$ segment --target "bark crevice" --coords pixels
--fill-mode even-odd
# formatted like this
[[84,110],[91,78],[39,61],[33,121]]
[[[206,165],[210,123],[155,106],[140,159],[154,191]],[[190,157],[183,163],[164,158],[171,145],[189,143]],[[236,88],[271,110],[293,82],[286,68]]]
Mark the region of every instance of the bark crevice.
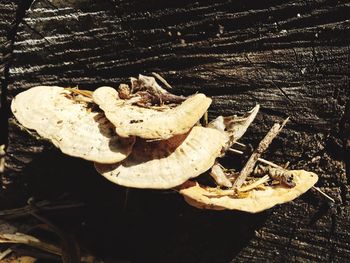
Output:
[[13,52],[18,29],[24,18],[28,9],[30,8],[34,0],[26,0],[18,2],[14,21],[11,21],[11,26],[6,36],[6,42],[4,43],[2,53],[3,53],[2,70],[3,72],[1,82],[1,90],[0,126],[0,145],[4,144],[8,145],[9,127],[8,120],[10,115],[9,102],[7,97],[8,95],[8,87],[10,79],[10,69],[13,56]]

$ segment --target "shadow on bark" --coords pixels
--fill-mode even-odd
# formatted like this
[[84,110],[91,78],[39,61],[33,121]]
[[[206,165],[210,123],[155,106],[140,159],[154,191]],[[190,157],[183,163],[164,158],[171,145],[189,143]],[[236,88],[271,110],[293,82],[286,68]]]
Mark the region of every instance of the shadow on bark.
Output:
[[134,189],[128,189],[110,183],[94,170],[92,163],[74,158],[66,157],[55,149],[49,149],[36,156],[22,171],[25,176],[22,180],[26,188],[21,190],[21,198],[34,196],[36,200],[49,199],[55,199],[65,194],[71,199],[84,202],[85,207],[68,210],[47,211],[40,213],[69,233],[77,237],[81,245],[89,250],[93,255],[113,258],[113,263],[117,260],[126,260],[126,262],[228,262],[246,246],[255,233],[267,220],[269,213],[252,214],[230,211],[210,211],[195,209],[186,204],[180,195],[170,190],[161,191]]

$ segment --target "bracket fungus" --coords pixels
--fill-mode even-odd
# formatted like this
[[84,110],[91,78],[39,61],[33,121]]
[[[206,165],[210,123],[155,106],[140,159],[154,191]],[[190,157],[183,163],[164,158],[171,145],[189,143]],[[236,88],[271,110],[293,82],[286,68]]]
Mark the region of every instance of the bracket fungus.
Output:
[[105,117],[103,113],[91,111],[83,102],[69,98],[71,91],[58,86],[36,86],[19,94],[12,100],[11,107],[12,111],[17,120],[26,128],[35,130],[39,135],[49,140],[65,154],[93,161],[104,163],[114,163],[125,159],[130,153],[135,140],[134,138],[122,138],[115,133],[114,127]]
[[168,108],[161,111],[151,108],[147,108],[134,105],[131,103],[137,99],[136,97],[129,100],[120,99],[116,90],[110,87],[100,87],[94,91],[93,96],[94,101],[104,112],[107,118],[115,125],[117,134],[123,137],[135,136],[147,139],[168,139],[176,135],[183,134],[189,131],[203,115],[211,104],[211,99],[202,94],[196,94],[191,96],[179,105],[173,108]]
[[142,140],[138,140],[135,145],[131,154],[127,159],[120,163],[110,165],[95,163],[96,170],[113,183],[131,187],[142,188],[165,189],[171,188],[179,185],[189,179],[197,176],[205,172],[214,164],[215,160],[220,154],[226,140],[225,136],[220,132],[214,129],[195,126],[186,134],[175,136],[167,140],[160,140],[149,142]]
[[203,127],[195,126],[187,133],[174,136],[166,140],[149,141],[138,139],[131,154],[127,159],[120,163],[110,165],[95,163],[95,167],[97,171],[109,180],[117,184],[130,187],[142,188],[165,189],[171,188],[179,185],[191,178],[196,177],[205,172],[213,166],[217,157],[221,156],[226,147],[232,143],[232,137],[236,140],[241,137],[255,117],[259,109],[259,104],[242,117],[232,116],[219,118],[217,123],[222,122],[223,128],[219,128],[215,125],[208,125],[212,127]]
[[[242,117],[233,116],[225,117],[226,122],[221,122],[226,128],[217,128],[214,124],[209,127],[194,126],[189,133],[173,136],[171,139],[150,141],[138,139],[131,154],[127,159],[120,163],[107,165],[96,163],[95,167],[99,173],[114,183],[130,187],[142,188],[165,189],[177,186],[189,179],[200,175],[205,172],[213,166],[216,159],[222,155],[227,145],[231,144],[232,138],[238,139],[246,130],[256,115],[259,109],[259,104],[254,109],[250,111]],[[233,129],[232,121],[236,120],[236,129]]]
[[245,192],[243,197],[235,197],[235,190],[221,190],[216,188],[203,186],[196,182],[188,181],[181,186],[179,191],[184,197],[187,203],[198,208],[203,209],[222,210],[226,209],[246,211],[252,213],[256,213],[272,207],[275,205],[285,203],[291,201],[311,188],[318,181],[318,176],[314,173],[301,170],[292,170],[288,172],[293,173],[294,177],[295,187],[290,188],[280,184],[275,186],[264,186],[263,189],[250,189],[249,191]]
[[[111,182],[128,187],[159,189],[167,189],[176,187],[188,203],[198,208],[219,210],[230,209],[255,213],[292,200],[305,192],[317,182],[318,178],[316,174],[302,170],[289,170],[264,160],[268,166],[255,166],[262,154],[282,128],[288,119],[281,125],[275,124],[253,152],[238,176],[234,169],[225,169],[220,164],[218,159],[228,151],[244,153],[231,148],[242,137],[257,115],[260,106],[256,105],[253,109],[242,116],[219,116],[205,127],[199,126],[198,122],[208,109],[212,100],[203,94],[196,94],[189,97],[178,96],[170,93],[157,84],[154,78],[140,75],[137,79],[132,77],[130,86],[121,83],[118,91],[111,87],[100,87],[93,92],[53,86],[38,86],[18,94],[12,101],[11,108],[18,121],[27,128],[35,130],[39,135],[49,140],[63,152],[69,155],[94,161],[96,170]],[[217,184],[216,188],[202,185],[194,181],[188,181],[211,169],[209,173]],[[100,107],[99,112],[93,109]]]

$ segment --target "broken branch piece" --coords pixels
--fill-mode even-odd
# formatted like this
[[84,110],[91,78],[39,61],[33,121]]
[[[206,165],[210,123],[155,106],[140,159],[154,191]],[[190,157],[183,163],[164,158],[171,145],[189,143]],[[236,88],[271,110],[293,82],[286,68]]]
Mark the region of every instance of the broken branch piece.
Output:
[[[282,167],[274,163],[269,161],[262,158],[259,158],[256,160],[267,165],[278,168],[282,168]],[[236,154],[243,155],[244,153],[243,151],[237,150],[238,149],[229,148],[228,151]],[[241,144],[241,146],[246,146],[243,144]]]
[[[140,74],[138,78],[131,78],[131,92],[134,95],[141,95],[143,98],[143,104],[157,104],[161,105],[163,103],[173,103],[178,104],[182,102],[186,99],[184,96],[180,96],[170,93],[161,87],[156,81],[154,77],[145,76]],[[171,86],[158,74],[153,72],[153,75],[165,85],[168,87]]]
[[151,74],[164,84],[167,88],[172,89],[172,86],[159,74],[155,72],[151,72],[153,73]]
[[257,148],[250,157],[241,172],[239,176],[234,183],[233,186],[234,189],[239,189],[242,185],[246,179],[248,175],[252,173],[255,165],[258,159],[262,154],[268,147],[272,141],[278,134],[284,126],[289,119],[288,117],[281,125],[277,123],[274,125],[259,144]]
[[62,255],[61,248],[60,248],[52,244],[44,242],[33,236],[17,232],[18,233],[11,234],[13,233],[1,233],[0,236],[0,243],[6,243],[23,244],[31,246],[57,255]]

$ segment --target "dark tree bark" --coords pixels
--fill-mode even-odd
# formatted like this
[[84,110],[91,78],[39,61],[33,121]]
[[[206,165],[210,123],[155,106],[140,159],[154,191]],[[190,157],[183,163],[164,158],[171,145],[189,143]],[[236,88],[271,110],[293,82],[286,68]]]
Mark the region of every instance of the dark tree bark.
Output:
[[[65,222],[83,220],[88,222],[88,230],[76,230],[78,236],[93,248],[92,236],[100,238],[96,246],[103,257],[107,255],[134,261],[187,262],[233,262],[288,261],[343,262],[348,260],[350,251],[350,229],[349,186],[345,164],[350,165],[350,120],[349,85],[350,3],[346,1],[157,1],[86,1],[40,0],[32,4],[9,1],[0,2],[0,36],[2,52],[0,73],[2,81],[1,105],[4,118],[7,114],[10,100],[19,92],[38,84],[82,87],[90,90],[103,85],[117,86],[129,77],[157,72],[167,79],[177,94],[205,93],[214,99],[208,117],[243,112],[257,103],[261,104],[261,112],[242,141],[256,145],[274,123],[290,116],[291,120],[263,157],[280,164],[290,161],[291,167],[315,171],[321,177],[317,185],[336,200],[336,204],[330,205],[316,193],[311,191],[297,200],[256,215],[234,212],[197,211],[183,203],[182,198],[176,195],[150,191],[132,190],[127,211],[123,210],[124,190],[107,182],[98,175],[88,162],[65,157],[50,146],[20,130],[10,120],[8,132],[5,123],[0,127],[4,142],[8,141],[4,185],[13,198],[19,202],[32,195],[47,198],[67,192],[85,200],[89,205],[82,215],[67,218]],[[14,198],[17,188],[21,195]]]

